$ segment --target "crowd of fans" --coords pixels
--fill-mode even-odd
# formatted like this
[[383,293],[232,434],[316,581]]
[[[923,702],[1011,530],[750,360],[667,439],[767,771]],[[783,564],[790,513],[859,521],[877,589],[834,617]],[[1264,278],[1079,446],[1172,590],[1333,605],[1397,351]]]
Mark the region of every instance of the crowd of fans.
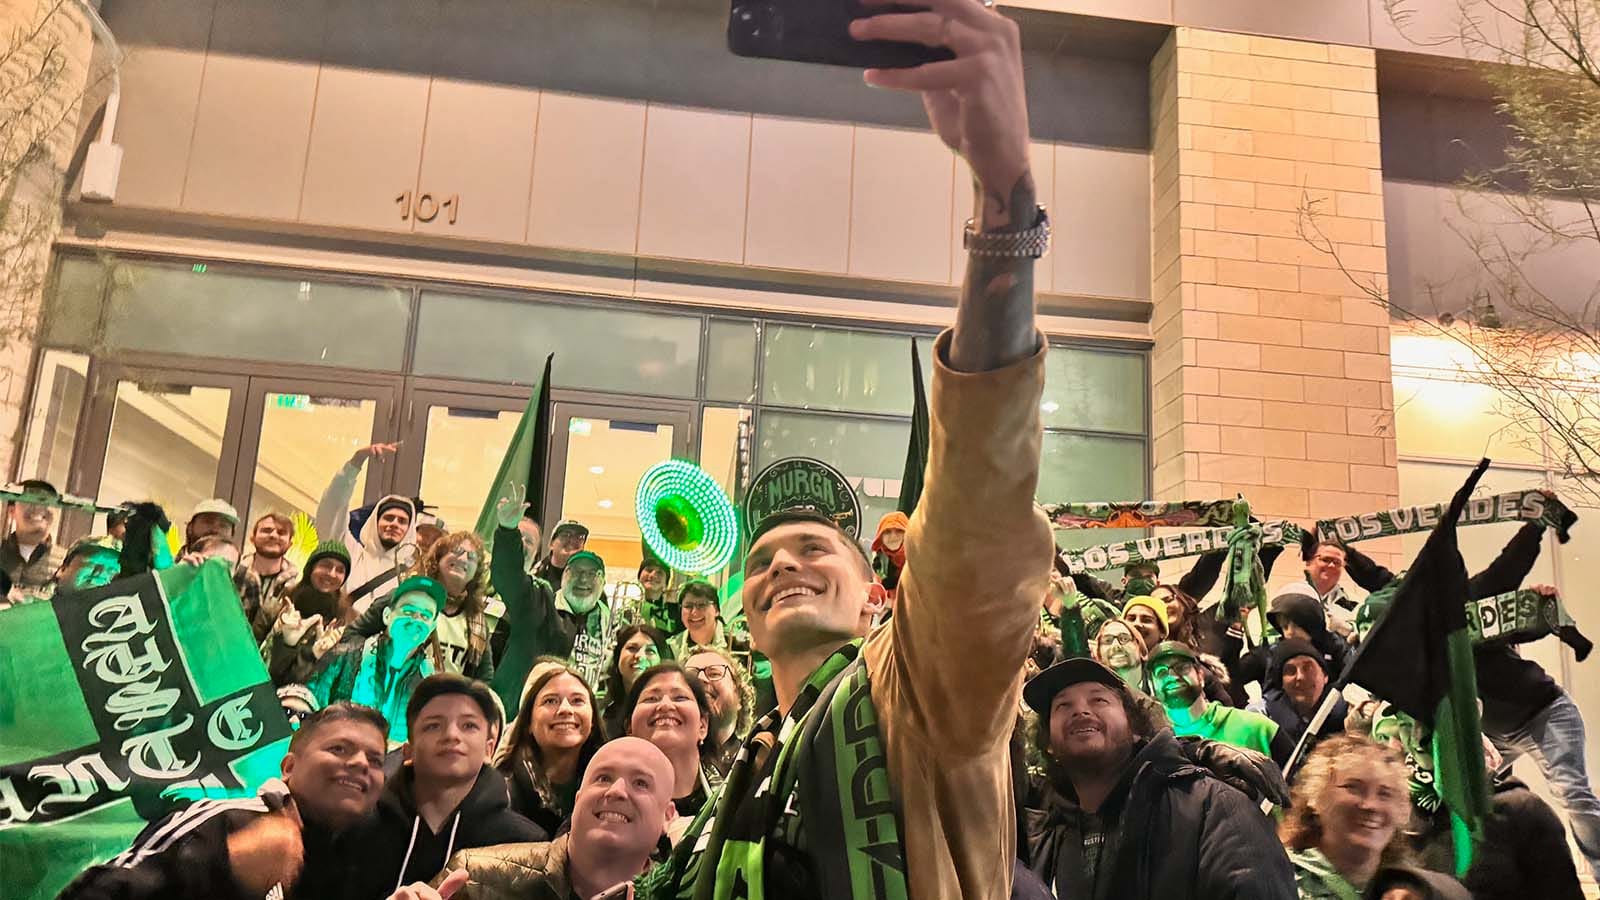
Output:
[[[455,853],[504,844],[524,845],[514,865],[550,869],[592,859],[597,883],[620,873],[624,880],[664,860],[728,776],[753,722],[777,705],[772,683],[741,622],[724,622],[718,589],[704,579],[681,579],[648,554],[637,571],[638,601],[613,603],[582,524],[562,521],[547,549],[538,523],[515,504],[502,504],[492,561],[474,532],[416,529],[418,500],[390,497],[347,514],[296,568],[286,560],[296,538],[294,519],[273,511],[250,524],[242,560],[233,548],[239,517],[223,500],[203,501],[185,524],[181,561],[229,558],[242,611],[296,731],[289,756],[333,752],[332,788],[286,766],[285,790],[352,793],[326,820],[352,861],[344,896],[377,899],[440,874]],[[1427,772],[1431,759],[1421,725],[1370,700],[1355,709],[1340,695],[1315,733],[1305,733],[1355,646],[1337,608],[1346,571],[1374,589],[1394,577],[1352,547],[1328,541],[1305,547],[1305,574],[1272,597],[1263,641],[1218,621],[1203,599],[1214,587],[1224,554],[1202,556],[1178,584],[1161,584],[1158,566],[1133,565],[1116,586],[1087,575],[1055,575],[1042,602],[1012,744],[1017,770],[1019,892],[1034,881],[1061,897],[1292,897],[1343,897],[1385,873],[1423,896],[1458,897],[1449,825]],[[1495,780],[1495,817],[1465,884],[1475,898],[1582,896],[1560,818],[1509,773],[1501,753],[1533,752],[1563,800],[1584,854],[1592,850],[1595,807],[1579,753],[1538,742],[1551,706],[1565,713],[1572,701],[1510,646],[1487,644],[1477,652],[1491,709],[1485,748]],[[64,554],[51,543],[52,507],[15,502],[0,555],[16,601],[102,585],[119,575],[119,532],[77,542]],[[124,896],[106,885],[130,877],[203,893],[214,873],[135,846],[131,855],[87,874],[70,896]],[[873,589],[861,599],[860,637],[894,617],[893,590],[876,590],[902,567],[906,517],[893,513],[876,532]],[[1491,567],[1483,591],[1517,586],[1535,561],[1539,525],[1526,525]],[[586,800],[637,832],[616,847],[573,819]],[[648,774],[650,799],[608,800],[607,765]],[[350,580],[354,559],[412,560],[365,576],[381,586],[357,597]],[[467,853],[458,865],[504,869],[512,860]],[[30,481],[24,488],[46,498],[54,488]],[[1257,808],[1263,800],[1283,807],[1275,819]],[[579,849],[583,840],[603,841],[603,854]],[[1281,773],[1303,742],[1290,782]],[[302,818],[319,813],[314,802],[299,804]],[[351,465],[389,448],[362,449]],[[1511,691],[1495,678],[1517,672]],[[341,829],[345,807],[361,811]]]

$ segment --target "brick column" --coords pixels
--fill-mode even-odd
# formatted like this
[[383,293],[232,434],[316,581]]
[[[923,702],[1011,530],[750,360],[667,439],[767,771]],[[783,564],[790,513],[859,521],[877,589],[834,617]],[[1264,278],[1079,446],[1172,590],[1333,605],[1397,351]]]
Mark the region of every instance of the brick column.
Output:
[[62,180],[78,135],[80,108],[90,75],[94,39],[87,21],[75,3],[57,4],[48,0],[0,0],[0,122],[7,136],[0,147],[0,481],[10,480],[21,443],[30,370],[39,327],[50,248],[60,228]]
[[1315,225],[1332,240],[1346,269],[1383,286],[1386,267],[1374,54],[1372,50],[1179,27],[1152,61],[1154,350],[1152,365],[1155,497],[1205,499],[1243,493],[1262,517],[1314,518],[1393,506],[1398,491],[1387,312],[1368,301],[1334,261],[1302,237],[1303,208],[1313,209]]

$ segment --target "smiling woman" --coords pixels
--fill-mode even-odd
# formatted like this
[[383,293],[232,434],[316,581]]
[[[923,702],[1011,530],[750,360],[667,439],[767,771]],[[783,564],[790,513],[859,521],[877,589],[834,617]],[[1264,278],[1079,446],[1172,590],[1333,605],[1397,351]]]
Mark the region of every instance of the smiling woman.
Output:
[[710,791],[704,759],[710,716],[709,702],[698,678],[692,678],[677,662],[665,662],[641,674],[630,691],[624,709],[624,717],[629,735],[646,739],[664,753],[672,764],[674,775],[672,799],[680,817],[669,830],[669,837],[675,844],[689,823],[704,806]]
[[596,726],[594,693],[578,672],[563,661],[548,657],[535,664],[518,712],[495,765],[510,783],[511,807],[554,835],[572,811],[575,794],[588,764],[605,740]]

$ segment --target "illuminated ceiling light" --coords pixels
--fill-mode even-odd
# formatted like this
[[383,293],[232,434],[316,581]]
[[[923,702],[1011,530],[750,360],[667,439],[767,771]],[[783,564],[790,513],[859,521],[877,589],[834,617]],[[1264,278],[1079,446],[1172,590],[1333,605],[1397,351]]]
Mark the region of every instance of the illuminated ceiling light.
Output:
[[1059,409],[1059,405],[1056,401],[1046,400],[1041,403],[1041,411],[1047,414],[1051,414],[1057,412]]
[[733,505],[712,477],[697,466],[684,461],[670,460],[653,466],[641,479],[636,494],[636,517],[644,542],[654,554],[674,570],[690,574],[703,574],[723,569],[731,559],[738,543],[738,521]]
[[594,475],[603,475],[606,469],[602,466],[596,465],[589,467],[588,471]]
[[610,499],[600,499],[597,504],[602,509],[611,509],[615,503]]

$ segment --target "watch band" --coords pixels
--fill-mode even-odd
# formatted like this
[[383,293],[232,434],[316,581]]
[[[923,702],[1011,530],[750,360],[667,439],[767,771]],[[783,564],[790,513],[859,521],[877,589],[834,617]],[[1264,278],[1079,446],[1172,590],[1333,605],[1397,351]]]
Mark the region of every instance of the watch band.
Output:
[[967,219],[963,235],[963,246],[970,255],[988,258],[1039,258],[1048,250],[1050,242],[1050,222],[1045,206],[1039,205],[1035,225],[1023,231],[981,232],[976,229],[975,219]]

